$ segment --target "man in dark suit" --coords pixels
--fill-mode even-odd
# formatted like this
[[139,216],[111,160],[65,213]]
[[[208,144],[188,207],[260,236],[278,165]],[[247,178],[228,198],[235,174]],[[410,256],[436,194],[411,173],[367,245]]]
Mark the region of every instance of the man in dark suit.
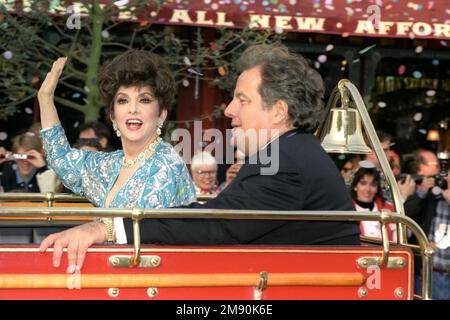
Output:
[[[256,46],[247,49],[239,61],[240,73],[233,99],[225,110],[225,115],[232,119],[232,143],[247,156],[246,161],[231,184],[214,199],[202,205],[197,203],[191,204],[190,208],[286,210],[354,210],[344,182],[332,161],[313,134],[318,126],[322,111],[323,83],[319,74],[311,68],[303,57],[289,53],[286,47]],[[142,243],[207,245],[222,244],[292,244],[359,245],[359,224],[344,222],[241,220],[166,219],[162,220],[147,219],[140,222]],[[69,265],[81,266],[84,260],[86,248],[72,245],[80,239],[89,245],[119,236],[122,240],[132,241],[132,228],[130,219],[124,219],[125,228],[118,223],[113,230],[110,224],[95,222],[47,238],[41,245],[41,251],[55,243],[54,260],[59,263],[63,247],[69,247]]]

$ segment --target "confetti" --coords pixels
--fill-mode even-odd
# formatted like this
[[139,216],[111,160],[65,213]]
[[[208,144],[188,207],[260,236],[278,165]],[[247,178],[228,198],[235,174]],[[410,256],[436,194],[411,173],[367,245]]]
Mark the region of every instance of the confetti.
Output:
[[217,3],[213,3],[211,6],[212,9],[214,10],[218,10],[219,6]]
[[120,1],[115,1],[113,4],[118,7],[121,7],[127,5],[129,2],[129,0],[118,0]]
[[406,66],[404,65],[400,65],[398,69],[398,73],[399,75],[403,75],[404,74],[406,70]]
[[9,60],[13,58],[13,53],[10,51],[6,51],[1,55],[5,58],[3,59]]
[[0,132],[0,139],[1,141],[5,141],[8,137],[8,134],[5,132]]
[[344,32],[344,34],[343,32],[341,36],[344,38],[349,37],[349,33],[348,32]]
[[193,68],[189,68],[187,71],[190,73],[200,76],[203,76],[203,74]]
[[435,96],[436,92],[435,90],[427,90],[426,93],[426,95],[430,97]]
[[185,79],[182,81],[182,85],[185,87],[188,87],[190,83],[189,82],[187,79]]
[[382,101],[379,101],[377,105],[378,105],[379,108],[384,108],[388,105],[384,102]]
[[101,33],[102,37],[105,38],[109,38],[110,35],[108,31],[107,30],[103,30]]
[[443,40],[439,42],[441,43],[440,44],[443,46],[447,46],[447,42]]
[[376,46],[376,44],[375,44],[373,45],[372,45],[363,49],[359,51],[359,54],[363,54],[367,52]]
[[422,77],[422,73],[419,71],[414,71],[413,73],[413,77],[417,79],[421,78]]
[[341,22],[337,22],[339,23],[336,23],[336,27],[339,29],[343,27],[341,26],[343,26]]
[[31,108],[27,107],[25,109],[25,113],[30,114],[34,113],[33,112],[33,110]]
[[220,76],[225,76],[226,72],[225,68],[221,66],[221,67],[218,68],[218,72]]
[[423,46],[418,46],[415,48],[415,52],[418,54],[422,53],[423,51]]
[[210,48],[213,50],[218,50],[218,47],[216,42],[211,42],[210,44]]
[[31,79],[31,84],[34,85],[38,84],[40,82],[40,78],[37,76],[33,76],[32,81]]
[[326,46],[326,51],[328,52],[333,50],[334,49],[334,45],[330,44]]
[[79,126],[80,122],[78,121],[77,121],[73,124],[73,128],[77,128]]
[[282,28],[278,26],[277,25],[274,29],[274,31],[278,34],[282,34],[283,32],[283,28]]
[[72,96],[72,98],[76,99],[81,97],[81,94],[79,93],[74,93]]
[[183,59],[184,63],[188,66],[191,66],[192,64],[189,58],[185,56]]
[[327,56],[325,55],[321,55],[318,57],[318,61],[321,63],[325,63],[327,60]]
[[434,66],[438,66],[440,62],[438,59],[433,59],[432,62],[433,67]]
[[421,134],[426,135],[427,134],[427,130],[423,129],[420,129],[418,130]]
[[422,113],[418,112],[419,113],[414,114],[413,119],[417,122],[421,121],[423,117]]
[[314,64],[315,68],[318,69],[320,68],[321,64],[317,61],[315,61]]
[[206,4],[210,4],[211,2],[211,0],[204,0],[205,5]]
[[297,1],[295,0],[289,0],[289,4],[293,6],[294,5],[296,5]]

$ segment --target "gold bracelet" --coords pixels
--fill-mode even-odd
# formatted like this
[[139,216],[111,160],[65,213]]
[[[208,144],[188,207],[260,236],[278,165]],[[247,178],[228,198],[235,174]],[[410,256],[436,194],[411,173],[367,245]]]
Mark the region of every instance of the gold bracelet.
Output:
[[116,235],[114,225],[114,220],[111,218],[101,218],[100,221],[102,223],[106,226],[107,232],[107,241],[110,242],[116,242]]

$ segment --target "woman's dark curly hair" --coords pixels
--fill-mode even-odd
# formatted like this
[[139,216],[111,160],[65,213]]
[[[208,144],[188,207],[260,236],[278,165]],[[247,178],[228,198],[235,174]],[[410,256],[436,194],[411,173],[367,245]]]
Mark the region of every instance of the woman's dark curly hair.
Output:
[[355,173],[354,175],[350,186],[349,189],[352,199],[357,199],[357,195],[355,189],[358,183],[362,180],[365,175],[372,176],[377,185],[377,192],[374,198],[379,197],[384,201],[385,200],[383,194],[383,192],[381,186],[381,177],[380,173],[377,168],[368,168],[360,167]]
[[290,53],[285,46],[265,45],[252,46],[245,50],[238,63],[238,71],[242,72],[257,66],[261,66],[261,71],[262,81],[259,90],[266,108],[271,106],[279,100],[285,101],[288,106],[288,112],[290,121],[303,132],[310,133],[314,133],[319,126],[321,118],[323,103],[324,88],[323,81],[319,73],[313,69],[301,55]]
[[154,96],[158,100],[160,107],[159,113],[165,109],[169,111],[174,99],[175,87],[175,82],[169,66],[158,55],[142,50],[130,50],[116,57],[110,62],[101,67],[98,78],[98,85],[100,96],[103,102],[107,107],[106,115],[109,121],[113,116],[114,98],[120,86],[128,87],[133,86],[143,87],[148,86],[152,88]]

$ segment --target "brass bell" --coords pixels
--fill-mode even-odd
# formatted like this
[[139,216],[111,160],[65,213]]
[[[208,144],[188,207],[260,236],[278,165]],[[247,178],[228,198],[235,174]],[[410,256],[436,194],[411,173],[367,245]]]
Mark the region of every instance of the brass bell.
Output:
[[371,152],[371,150],[367,145],[363,137],[360,117],[356,109],[336,108],[332,108],[321,133],[319,136],[322,142],[322,146],[327,152],[334,153],[346,153],[367,154]]

